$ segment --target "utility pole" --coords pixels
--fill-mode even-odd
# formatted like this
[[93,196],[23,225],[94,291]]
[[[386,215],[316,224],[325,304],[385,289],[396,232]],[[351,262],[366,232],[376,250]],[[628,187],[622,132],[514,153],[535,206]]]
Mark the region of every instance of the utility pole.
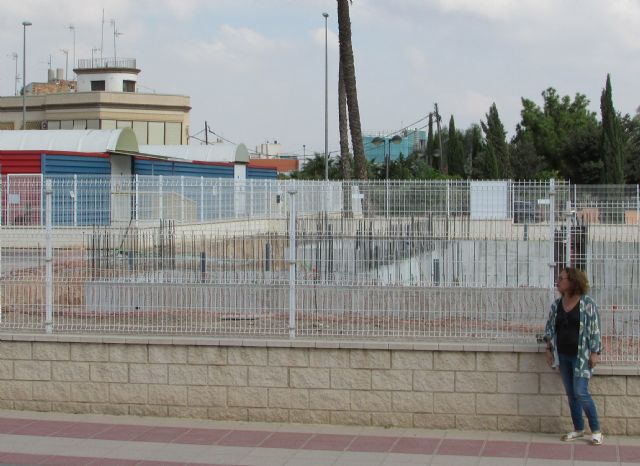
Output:
[[208,125],[206,121],[205,122],[205,145],[208,145]]
[[17,92],[18,82],[20,78],[20,77],[18,73],[18,55],[16,52],[12,52],[12,57],[15,62],[15,76],[14,91],[14,95],[18,97],[18,90]]
[[443,174],[448,175],[448,166],[446,154],[442,143],[441,132],[441,127],[440,122],[441,118],[439,114],[438,108],[438,104],[436,103],[434,104],[435,110],[436,122],[437,126],[440,155],[440,168]]

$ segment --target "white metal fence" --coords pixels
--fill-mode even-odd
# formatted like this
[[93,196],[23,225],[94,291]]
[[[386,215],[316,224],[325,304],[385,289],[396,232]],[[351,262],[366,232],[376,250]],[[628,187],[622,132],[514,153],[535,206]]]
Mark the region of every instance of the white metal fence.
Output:
[[480,341],[532,342],[542,330],[554,292],[554,281],[560,267],[570,263],[584,268],[591,278],[593,296],[600,305],[607,361],[640,362],[640,198],[638,186],[576,186],[565,183],[440,181],[436,182],[333,182],[235,181],[198,178],[136,177],[132,178],[62,177],[42,180],[39,175],[5,177],[2,181],[2,228],[0,232],[1,328],[14,331],[91,332],[227,335],[399,338],[439,338]]

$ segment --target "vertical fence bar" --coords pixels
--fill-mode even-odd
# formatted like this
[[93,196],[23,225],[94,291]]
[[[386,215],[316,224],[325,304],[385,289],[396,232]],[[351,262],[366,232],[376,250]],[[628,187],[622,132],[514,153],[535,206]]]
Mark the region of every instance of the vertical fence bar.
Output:
[[205,221],[204,220],[204,178],[202,175],[200,178],[200,202],[199,217],[201,222]]
[[573,265],[572,262],[572,219],[573,221],[571,210],[571,201],[567,200],[566,203],[566,209],[565,216],[566,214],[565,226],[566,230],[565,235],[565,263],[567,267],[571,267]]
[[549,302],[553,301],[554,296],[555,274],[555,265],[556,267],[555,258],[555,180],[550,178],[549,183],[549,225],[550,251],[549,274]]
[[46,333],[52,333],[53,303],[53,270],[52,263],[53,259],[52,254],[52,180],[46,180],[46,188],[45,192],[46,200],[46,225],[45,236],[46,250],[45,255],[46,273],[45,312],[46,312],[45,323]]
[[180,185],[181,213],[181,222],[184,223],[185,217],[185,212],[184,191],[184,176],[180,176]]
[[164,217],[163,216],[163,175],[159,175],[158,180],[158,198],[159,212],[158,217],[161,221]]
[[134,206],[135,224],[136,228],[138,227],[139,215],[139,177],[137,173],[135,176],[135,189]]
[[294,339],[296,335],[296,202],[295,200],[296,190],[288,191],[290,198],[290,207],[289,230],[289,335],[290,339]]
[[73,227],[77,226],[77,174],[74,174],[73,177]]

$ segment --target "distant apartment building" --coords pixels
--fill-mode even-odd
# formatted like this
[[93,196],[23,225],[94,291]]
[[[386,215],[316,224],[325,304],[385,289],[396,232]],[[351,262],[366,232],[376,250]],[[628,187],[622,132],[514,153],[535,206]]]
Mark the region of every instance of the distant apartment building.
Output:
[[370,133],[363,136],[363,140],[365,155],[366,159],[377,163],[383,163],[385,159],[385,154],[389,155],[391,160],[397,160],[401,153],[405,158],[415,151],[425,150],[427,137],[425,130],[413,129],[408,129],[398,133],[390,133],[384,132],[374,133]]
[[[25,129],[81,129],[99,129],[110,130],[131,127],[140,144],[161,145],[179,145],[188,143],[190,100],[189,96],[148,93],[138,93],[137,78],[141,70],[137,68],[135,59],[122,58],[80,59],[75,70],[77,81],[62,80],[62,73],[49,73],[47,83],[31,83],[25,87],[26,110]],[[22,96],[0,97],[0,130],[22,129]]]

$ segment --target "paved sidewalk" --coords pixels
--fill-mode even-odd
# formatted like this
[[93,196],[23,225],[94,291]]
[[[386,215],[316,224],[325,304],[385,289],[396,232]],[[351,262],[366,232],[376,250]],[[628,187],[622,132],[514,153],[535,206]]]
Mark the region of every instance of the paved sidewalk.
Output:
[[310,466],[339,465],[346,466],[403,465],[589,465],[640,464],[640,437],[606,437],[606,445],[595,447],[583,441],[568,444],[560,442],[556,435],[449,431],[310,425],[227,422],[216,421],[24,412],[0,410],[0,465],[57,465],[126,466],[177,465]]

